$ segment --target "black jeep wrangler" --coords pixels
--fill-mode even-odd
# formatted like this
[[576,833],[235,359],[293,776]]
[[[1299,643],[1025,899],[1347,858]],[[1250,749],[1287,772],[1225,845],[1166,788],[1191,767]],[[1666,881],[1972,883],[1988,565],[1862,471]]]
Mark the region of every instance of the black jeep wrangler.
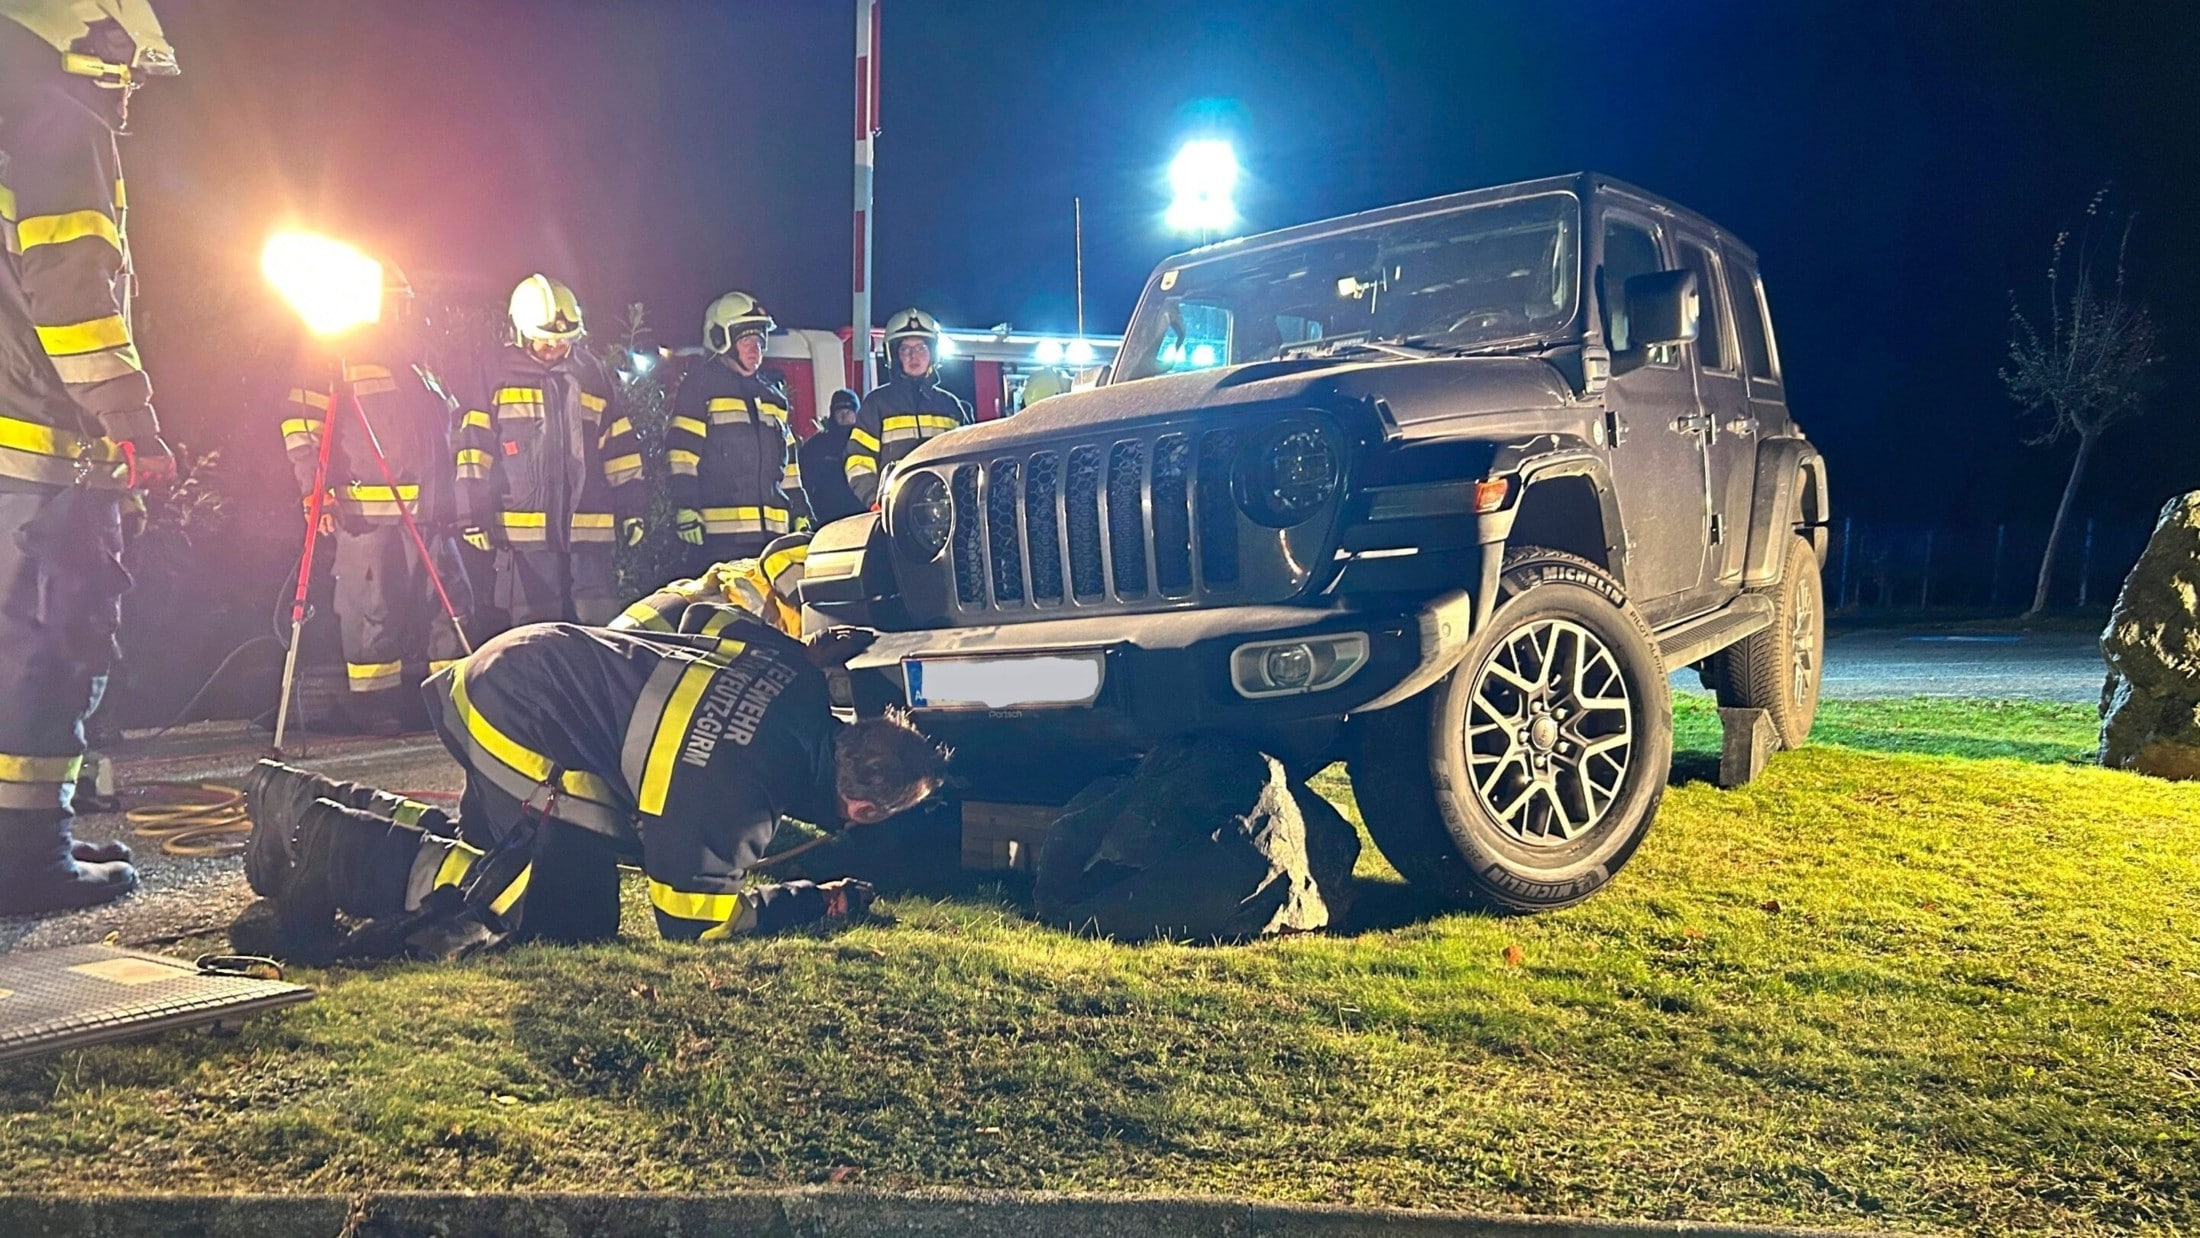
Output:
[[1451,898],[1509,910],[1556,909],[1592,894],[1631,856],[1659,805],[1671,762],[1669,669],[1693,664],[1723,704],[1767,709],[1783,745],[1803,743],[1818,702],[1828,490],[1823,461],[1790,418],[1754,252],[1705,218],[1607,176],[1584,174],[1464,193],[1210,246],[1166,261],[1146,284],[1109,383],[925,443],[891,478],[882,512],[830,525],[813,543],[804,598],[825,615],[884,633],[850,671],[855,707],[912,706],[927,729],[956,744],[975,799],[1055,804],[1168,736],[1217,731],[1249,737],[1303,773],[1345,759],[1369,830],[1399,872]]

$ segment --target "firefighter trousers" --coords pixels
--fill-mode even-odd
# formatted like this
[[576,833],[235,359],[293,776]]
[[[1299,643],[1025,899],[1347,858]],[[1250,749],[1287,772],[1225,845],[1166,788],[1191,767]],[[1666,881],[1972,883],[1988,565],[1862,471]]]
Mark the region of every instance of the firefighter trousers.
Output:
[[497,605],[506,612],[513,627],[538,622],[575,622],[591,626],[607,624],[619,611],[610,545],[589,543],[560,548],[542,546],[505,548],[497,556],[496,591]]
[[[428,912],[487,915],[498,932],[519,940],[579,943],[615,938],[620,918],[618,866],[624,849],[616,839],[556,819],[532,815],[513,821],[507,798],[471,778],[460,810],[459,838],[442,835],[366,811],[319,804],[302,864],[313,866],[336,910],[365,919],[382,919]],[[743,929],[767,932],[822,918],[826,902],[813,883],[804,881],[751,888],[740,896],[750,910]]]
[[[430,675],[463,656],[464,651],[405,527],[392,524],[337,531],[335,538],[335,607],[338,617],[349,688],[354,693],[376,693],[417,685],[418,677],[408,680],[404,666],[424,662]],[[435,540],[437,568],[454,605],[463,616],[470,604],[462,565]]]
[[118,493],[76,487],[44,490],[0,490],[0,818],[0,880],[52,862],[67,850],[73,813],[73,793],[85,750],[84,721],[100,702],[115,655],[121,598],[130,581],[122,566]]

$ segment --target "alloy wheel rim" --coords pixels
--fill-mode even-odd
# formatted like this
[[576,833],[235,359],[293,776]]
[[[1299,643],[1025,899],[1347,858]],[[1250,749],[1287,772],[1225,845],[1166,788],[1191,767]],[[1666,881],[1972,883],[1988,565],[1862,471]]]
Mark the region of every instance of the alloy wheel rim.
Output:
[[1616,654],[1592,631],[1568,620],[1546,619],[1521,626],[1498,643],[1476,672],[1468,711],[1465,750],[1470,779],[1481,807],[1513,840],[1529,846],[1557,847],[1579,839],[1602,823],[1620,794],[1634,757],[1637,737],[1634,703]]
[[1818,655],[1814,637],[1815,607],[1808,589],[1798,590],[1791,627],[1791,703],[1799,708],[1806,705],[1816,678]]

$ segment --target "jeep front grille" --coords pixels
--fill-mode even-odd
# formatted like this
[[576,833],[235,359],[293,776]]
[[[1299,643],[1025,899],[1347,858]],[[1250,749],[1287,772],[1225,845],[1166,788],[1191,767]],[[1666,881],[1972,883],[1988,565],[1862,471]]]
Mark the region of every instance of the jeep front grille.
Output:
[[1238,435],[1224,429],[1196,435],[1169,432],[964,463],[946,468],[954,520],[950,559],[955,600],[962,610],[1006,611],[1180,600],[1237,588],[1239,516],[1230,488]]

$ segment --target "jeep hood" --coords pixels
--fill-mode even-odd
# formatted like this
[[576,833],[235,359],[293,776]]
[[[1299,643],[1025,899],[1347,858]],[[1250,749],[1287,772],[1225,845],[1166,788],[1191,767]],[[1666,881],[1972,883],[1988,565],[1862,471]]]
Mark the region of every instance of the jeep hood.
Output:
[[1156,422],[1181,421],[1190,412],[1215,425],[1233,416],[1265,415],[1284,405],[1334,409],[1367,408],[1376,397],[1382,399],[1399,426],[1487,414],[1567,409],[1579,402],[1560,371],[1541,359],[1520,357],[1464,357],[1343,364],[1321,360],[1273,361],[1148,378],[1050,398],[1013,417],[982,423],[928,440],[907,457],[907,464],[961,458],[1043,442],[1095,437],[1117,430]]

